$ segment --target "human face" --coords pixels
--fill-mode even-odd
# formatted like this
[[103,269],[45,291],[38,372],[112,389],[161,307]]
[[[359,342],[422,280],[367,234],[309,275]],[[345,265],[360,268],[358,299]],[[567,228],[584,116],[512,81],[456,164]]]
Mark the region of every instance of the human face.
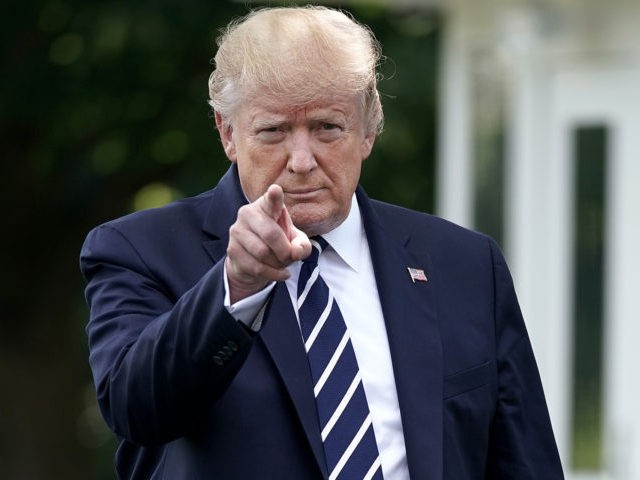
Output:
[[216,120],[226,154],[231,161],[237,164],[242,189],[249,201],[253,202],[263,194],[271,184],[278,184],[283,188],[285,205],[295,226],[310,236],[326,233],[342,223],[349,213],[352,196],[359,180],[362,162],[370,155],[375,135],[365,132],[361,103],[354,97],[335,97],[320,100],[302,107],[292,107],[281,101],[252,100],[238,107],[229,125],[223,125],[221,118],[216,114]]

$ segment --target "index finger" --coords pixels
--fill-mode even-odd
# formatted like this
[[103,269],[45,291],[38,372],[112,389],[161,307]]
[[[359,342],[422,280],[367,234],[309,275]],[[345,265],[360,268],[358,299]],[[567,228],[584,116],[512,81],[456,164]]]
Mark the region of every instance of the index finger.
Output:
[[284,194],[281,186],[272,183],[268,188],[264,195],[260,198],[264,199],[260,204],[263,211],[273,219],[277,221],[281,214],[284,207]]

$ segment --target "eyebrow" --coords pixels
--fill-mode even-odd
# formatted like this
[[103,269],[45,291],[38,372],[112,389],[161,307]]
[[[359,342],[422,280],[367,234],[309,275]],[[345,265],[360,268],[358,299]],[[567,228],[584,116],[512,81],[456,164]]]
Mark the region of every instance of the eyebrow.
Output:
[[332,120],[339,119],[346,119],[347,115],[344,112],[335,110],[326,110],[324,111],[313,112],[308,115],[308,119],[312,121]]
[[288,122],[288,119],[284,117],[278,116],[279,117],[254,119],[251,123],[252,128],[259,129],[269,127],[279,126],[284,124]]

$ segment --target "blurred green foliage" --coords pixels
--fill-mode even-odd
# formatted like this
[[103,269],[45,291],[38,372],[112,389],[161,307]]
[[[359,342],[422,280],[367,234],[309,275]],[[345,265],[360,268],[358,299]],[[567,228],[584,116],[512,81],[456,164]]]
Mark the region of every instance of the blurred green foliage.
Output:
[[[159,0],[84,2],[65,0],[26,2],[7,0],[2,4],[2,74],[0,78],[0,135],[3,163],[1,190],[7,212],[3,215],[0,340],[0,479],[113,479],[112,461],[114,442],[99,416],[91,383],[83,329],[87,316],[76,257],[89,228],[135,209],[157,205],[211,188],[228,165],[219,143],[207,100],[207,82],[218,32],[231,18],[248,12],[245,4],[220,1],[186,0],[182,2]],[[386,117],[386,128],[364,168],[362,182],[372,197],[423,210],[433,210],[437,62],[439,22],[432,12],[359,5],[350,10],[356,18],[372,27],[389,59],[380,68],[386,79],[381,84]]]

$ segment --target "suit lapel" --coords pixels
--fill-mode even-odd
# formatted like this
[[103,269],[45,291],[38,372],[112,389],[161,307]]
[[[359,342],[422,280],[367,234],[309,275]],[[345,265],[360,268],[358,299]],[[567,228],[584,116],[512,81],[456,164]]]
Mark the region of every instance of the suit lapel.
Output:
[[[278,282],[275,287],[266,310],[264,323],[257,340],[262,341],[272,359],[292,400],[295,410],[298,415],[319,467],[326,479],[326,465],[317,414],[312,382],[300,332],[289,294],[284,282]],[[238,209],[247,202],[240,187],[236,167],[233,165],[221,179],[213,193],[203,226],[203,230],[209,238],[203,242],[203,246],[215,263],[225,256],[228,242],[228,228],[235,222]]]
[[213,192],[205,213],[203,223],[203,232],[207,235],[207,239],[203,242],[203,246],[214,262],[216,262],[225,256],[228,243],[228,232],[229,228],[235,221],[237,216],[237,212],[240,207],[247,203],[247,201],[241,189],[237,171],[237,167],[233,164],[221,179]]
[[[409,469],[411,478],[442,479],[442,444],[443,438],[442,351],[435,309],[435,276],[428,258],[414,259],[407,248],[411,236],[398,236],[393,224],[382,225],[370,202],[360,190],[358,196],[368,240],[388,337],[400,407]],[[425,270],[429,278],[428,282],[412,282],[406,267],[413,267]]]
[[275,287],[271,300],[265,315],[265,322],[259,335],[270,354],[277,368],[291,398],[315,457],[318,464],[326,479],[327,474],[324,453],[313,390],[313,385],[299,327],[287,288],[284,282],[278,282]]

